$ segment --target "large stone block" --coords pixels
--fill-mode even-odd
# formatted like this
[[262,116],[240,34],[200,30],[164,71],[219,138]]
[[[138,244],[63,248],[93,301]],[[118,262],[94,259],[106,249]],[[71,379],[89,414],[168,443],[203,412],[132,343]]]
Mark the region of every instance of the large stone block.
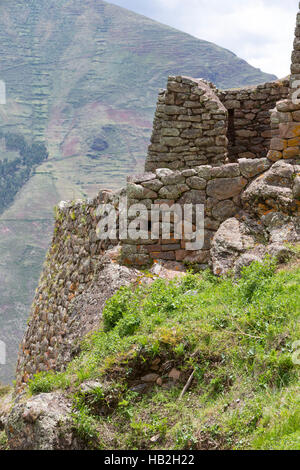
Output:
[[206,179],[198,177],[199,176],[193,176],[189,178],[186,181],[187,184],[191,189],[202,190],[206,188],[207,183]]
[[163,128],[161,131],[161,135],[164,137],[178,137],[180,135],[180,131],[178,129],[174,128]]
[[206,194],[204,190],[192,190],[185,192],[185,193],[177,202],[182,205],[187,204],[205,204],[206,200]]
[[144,199],[153,199],[157,198],[157,193],[149,189],[143,187],[143,186],[132,183],[128,183],[127,188],[127,195],[129,199],[139,199],[137,200]]
[[202,136],[202,129],[186,129],[181,133],[181,137],[184,138],[189,139],[193,139],[198,138]]
[[296,147],[289,147],[283,151],[283,158],[286,159],[291,159],[295,158],[300,157],[300,148]]
[[160,142],[163,145],[170,147],[177,147],[185,145],[187,142],[186,140],[182,139],[179,137],[161,137]]
[[211,171],[211,177],[214,178],[222,178],[220,177],[227,178],[233,178],[239,176],[240,176],[240,168],[238,163],[230,163],[232,164],[221,165],[223,166],[212,168]]
[[249,179],[265,171],[269,168],[271,164],[269,160],[267,158],[264,158],[260,159],[254,159],[250,160],[246,159],[242,159],[238,160],[241,172],[243,176]]
[[300,136],[300,123],[282,123],[280,124],[279,125],[280,137],[284,139],[288,139]]
[[185,179],[179,171],[173,171],[166,169],[158,169],[156,173],[158,177],[162,182],[165,185],[174,185],[178,184],[186,182],[185,181]]
[[186,85],[181,83],[169,81],[167,85],[168,92],[169,91],[177,93],[190,93],[191,91],[191,89],[189,85]]
[[163,110],[163,112],[167,115],[183,115],[187,114],[187,110],[184,108],[178,106],[164,105],[166,106],[162,106]]
[[134,175],[127,178],[127,181],[130,183],[140,184],[155,179],[156,177],[155,173],[148,172],[148,173]]
[[238,209],[232,200],[225,200],[220,202],[216,205],[216,206],[212,208],[212,214],[214,218],[220,221],[223,221],[229,218],[235,216],[238,211]]
[[283,139],[278,137],[275,137],[271,140],[270,145],[270,149],[273,150],[277,151],[281,151],[287,147],[287,141]]
[[274,150],[270,150],[267,155],[267,158],[273,162],[275,162],[283,158],[283,156],[282,152]]
[[148,189],[153,190],[151,191],[157,192],[162,188],[163,184],[158,178],[154,179],[143,183],[141,184]]
[[213,198],[220,200],[230,199],[241,194],[242,190],[244,189],[247,184],[247,180],[243,177],[238,177],[234,178],[219,178],[209,181],[207,187],[207,195]]
[[167,199],[177,199],[181,196],[180,195],[189,190],[189,187],[185,184],[179,184],[175,185],[168,185],[163,187],[159,192],[159,197]]

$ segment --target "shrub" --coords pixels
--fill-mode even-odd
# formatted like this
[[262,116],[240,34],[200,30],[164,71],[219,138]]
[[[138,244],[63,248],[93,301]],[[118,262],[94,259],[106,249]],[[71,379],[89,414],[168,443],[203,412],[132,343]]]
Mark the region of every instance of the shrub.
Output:
[[113,329],[117,324],[124,316],[129,315],[132,311],[135,305],[134,300],[134,295],[132,291],[129,287],[123,286],[113,297],[108,300],[103,311],[104,327],[106,331]]
[[56,373],[52,371],[48,372],[42,372],[35,374],[33,378],[29,383],[29,389],[31,394],[45,393],[49,393],[56,389],[66,389],[70,385],[70,381],[66,374],[62,373]]
[[122,338],[126,336],[130,336],[134,334],[137,330],[139,326],[141,321],[139,317],[135,315],[132,314],[128,314],[119,320],[119,321],[117,325],[118,332],[121,338]]
[[252,301],[256,293],[263,290],[266,284],[274,274],[276,267],[276,260],[267,257],[263,263],[259,262],[254,262],[249,266],[243,268],[238,291],[241,298],[244,302],[248,303]]

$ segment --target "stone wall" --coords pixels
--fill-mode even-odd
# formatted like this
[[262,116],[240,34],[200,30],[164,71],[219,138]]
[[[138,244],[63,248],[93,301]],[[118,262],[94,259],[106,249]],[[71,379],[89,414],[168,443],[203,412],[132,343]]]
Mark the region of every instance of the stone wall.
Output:
[[225,163],[227,156],[227,111],[220,101],[216,94],[216,88],[208,82],[187,77],[169,77],[167,88],[159,94],[157,107],[154,120],[152,136],[145,167],[145,171],[152,171],[158,168],[180,169],[189,168],[204,164],[219,165]]
[[288,97],[277,102],[275,107],[271,112],[271,119],[272,139],[270,143],[270,150],[267,157],[274,162],[283,159],[296,159],[300,157],[300,69],[300,13],[298,13],[296,23],[294,46],[291,61],[290,90]]
[[240,158],[262,158],[266,156],[273,133],[270,124],[270,112],[275,106],[277,102],[287,98],[289,93],[289,80],[285,79],[256,86],[221,91],[216,89],[213,84],[200,79],[194,79],[187,77],[169,77],[166,90],[162,90],[159,95],[153,126],[153,131],[145,167],[145,171],[151,171],[161,168],[168,168],[174,170],[192,168],[196,166],[209,164],[215,166],[228,162],[235,162]]
[[[232,267],[238,256],[248,250],[249,233],[255,229],[260,236],[261,221],[270,220],[265,225],[272,243],[272,253],[283,252],[287,247],[273,247],[283,242],[295,241],[300,238],[300,104],[294,103],[286,80],[249,88],[220,92],[207,82],[185,77],[169,77],[167,91],[160,92],[154,123],[153,135],[146,163],[147,173],[129,178],[127,188],[116,193],[103,191],[93,200],[63,203],[57,208],[55,228],[52,244],[49,250],[33,304],[28,327],[21,345],[17,370],[17,385],[19,390],[35,372],[52,369],[58,370],[70,360],[70,347],[75,337],[79,340],[99,319],[100,303],[103,309],[106,298],[101,291],[105,291],[108,297],[118,288],[139,273],[109,261],[107,269],[103,269],[103,260],[107,255],[106,250],[121,242],[122,248],[120,261],[131,266],[145,267],[156,260],[168,260],[205,267],[212,261],[216,264],[215,273],[227,272],[217,267],[229,256],[227,267]],[[170,220],[174,232],[169,239],[161,234],[162,219],[158,208],[163,203],[167,209],[174,205],[197,204],[204,205],[204,244],[201,250],[189,250],[187,232],[183,238],[174,235],[179,222],[174,215]],[[96,210],[100,204],[110,204],[122,216],[120,200],[127,195],[129,210],[135,204],[142,204],[146,211],[140,211],[140,220],[148,237],[132,239],[117,229],[115,239],[98,240],[97,226],[106,213]],[[293,80],[300,79],[300,16],[298,15],[291,71]],[[83,328],[87,317],[83,316],[83,303],[93,310],[91,324]],[[266,252],[259,238],[253,237],[252,249],[260,242],[262,254]],[[248,222],[245,233],[240,234],[241,222],[247,218]],[[196,221],[194,212],[190,217],[193,231]],[[253,252],[248,260],[253,260],[257,253]],[[96,284],[98,291],[89,293]],[[133,220],[137,214],[131,214],[129,220]],[[215,244],[210,251],[212,238]],[[234,237],[232,227],[237,229]],[[280,230],[285,223],[285,231]]]
[[[291,65],[290,86],[291,90],[293,90],[293,85],[295,81],[300,80],[300,12],[298,12],[296,20],[295,39],[294,37],[293,51],[291,61]],[[299,4],[299,10],[300,8],[300,2]]]
[[270,125],[270,112],[275,106],[278,101],[287,98],[289,91],[289,81],[286,79],[251,87],[222,91],[218,92],[218,96],[228,111],[228,131],[227,135],[229,143],[228,147],[229,161],[234,162],[241,158],[260,158],[265,157],[269,148],[272,132]]
[[293,159],[300,156],[300,103],[298,104],[293,103],[290,99],[285,99],[277,103],[275,108],[271,113],[271,124],[274,136],[273,137],[270,144],[270,150],[268,153],[268,157],[271,161],[275,162],[281,159]]
[[72,317],[68,316],[68,308],[73,299],[84,292],[90,286],[98,272],[101,258],[105,250],[117,243],[116,240],[98,241],[96,232],[97,226],[101,218],[97,213],[97,209],[100,203],[118,205],[119,194],[103,191],[93,200],[62,203],[55,209],[55,225],[53,239],[45,261],[42,273],[32,306],[29,326],[20,347],[19,361],[17,367],[17,383],[26,382],[35,372],[56,368],[58,363],[58,357],[61,352],[67,331],[71,328]]
[[[130,178],[127,186],[128,206],[140,203],[148,208],[147,220],[151,222],[151,209],[155,211],[159,205],[164,204],[168,207],[178,204],[182,207],[186,204],[204,204],[204,227],[205,231],[204,244],[202,250],[192,251],[185,249],[189,238],[176,239],[173,232],[170,239],[162,238],[162,218],[158,221],[160,233],[160,237],[151,240],[152,225],[148,224],[148,238],[133,240],[122,240],[122,259],[125,264],[130,265],[144,267],[156,260],[169,260],[182,262],[188,264],[196,264],[200,268],[207,268],[210,261],[210,249],[211,241],[222,222],[228,218],[238,215],[242,208],[241,201],[241,194],[250,182],[258,175],[264,172],[271,166],[271,162],[266,158],[249,160],[244,158],[235,163],[226,164],[219,167],[208,165],[199,166],[191,169],[173,171],[169,169],[158,169],[154,172]],[[195,213],[192,220],[195,230]]]

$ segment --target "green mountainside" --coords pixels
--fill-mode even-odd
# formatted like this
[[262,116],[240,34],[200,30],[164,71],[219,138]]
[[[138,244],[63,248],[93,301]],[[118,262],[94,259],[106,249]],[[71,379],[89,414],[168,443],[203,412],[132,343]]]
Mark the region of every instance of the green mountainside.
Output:
[[[123,185],[128,174],[142,170],[149,138],[158,88],[163,87],[169,74],[182,74],[209,79],[222,88],[261,83],[276,78],[254,68],[227,50],[100,0],[2,0],[0,6],[0,79],[7,83],[7,105],[0,105],[0,136],[13,134],[25,139],[28,149],[45,142],[49,153],[48,159],[38,162],[32,157],[30,168],[13,162],[21,158],[20,150],[9,146],[4,137],[0,138],[0,160],[3,168],[15,171],[14,184],[2,183],[0,194],[8,194],[2,197],[0,215],[0,339],[6,342],[8,347],[8,365],[0,368],[0,380],[7,382],[12,379],[18,346],[28,315],[29,308],[52,231],[53,206],[60,200],[79,198],[95,195],[100,187],[114,189]],[[5,178],[13,178],[5,172]]]

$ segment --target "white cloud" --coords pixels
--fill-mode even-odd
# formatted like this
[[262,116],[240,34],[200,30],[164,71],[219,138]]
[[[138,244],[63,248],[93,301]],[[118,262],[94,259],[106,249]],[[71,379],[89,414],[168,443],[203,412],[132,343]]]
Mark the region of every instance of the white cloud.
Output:
[[280,77],[286,76],[289,72],[290,62],[298,0],[229,0],[225,2],[221,0],[111,0],[112,2],[149,16],[157,20],[198,37],[215,43],[230,50],[256,67],[261,68],[264,72],[274,73]]

